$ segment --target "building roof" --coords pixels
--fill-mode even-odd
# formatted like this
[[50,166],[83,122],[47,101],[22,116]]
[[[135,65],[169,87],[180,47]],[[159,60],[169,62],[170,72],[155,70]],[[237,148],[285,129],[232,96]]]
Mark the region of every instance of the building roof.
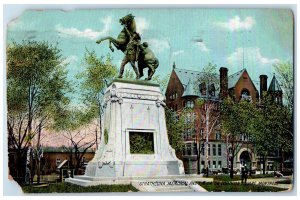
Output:
[[175,68],[174,70],[176,74],[180,80],[184,87],[186,87],[189,81],[192,81],[190,82],[194,83],[198,80],[199,80],[201,73],[202,72],[197,71],[181,69]]
[[[204,97],[200,94],[199,87],[199,82],[198,82],[201,78],[202,72],[191,70],[189,70],[176,68],[174,70],[179,79],[182,84],[184,88],[184,92],[182,96],[183,97],[189,96],[193,96]],[[218,97],[219,93],[219,91],[215,91],[216,97]]]
[[270,84],[269,89],[268,87],[268,92],[282,92],[282,90],[279,83],[276,78],[275,75],[274,75]]
[[199,96],[199,95],[196,91],[195,93],[194,84],[191,80],[190,78],[189,80],[186,87],[185,88],[184,92],[182,96],[182,97],[193,96]]
[[241,77],[244,71],[247,71],[244,69],[241,70],[229,76],[228,77],[228,89],[235,87],[235,85],[236,85],[238,81]]

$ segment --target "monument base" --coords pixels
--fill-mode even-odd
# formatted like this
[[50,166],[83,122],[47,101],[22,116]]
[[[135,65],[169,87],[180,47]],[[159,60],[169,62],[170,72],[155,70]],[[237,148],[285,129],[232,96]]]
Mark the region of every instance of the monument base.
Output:
[[130,185],[130,184],[140,191],[149,192],[205,192],[207,191],[195,182],[213,182],[213,178],[206,178],[201,175],[180,175],[170,176],[148,177],[131,176],[127,177],[92,177],[83,175],[85,176],[74,176],[74,178],[68,178],[65,180],[66,182],[86,187],[88,186],[103,185]]
[[86,168],[85,175],[89,177],[130,177],[134,176],[149,177],[155,177],[173,175],[180,175],[184,174],[183,162],[177,158],[174,150],[169,144],[166,126],[164,106],[164,97],[161,92],[158,84],[155,84],[148,81],[119,79],[115,79],[108,87],[104,96],[104,106],[103,122],[100,145],[92,161],[89,162]]

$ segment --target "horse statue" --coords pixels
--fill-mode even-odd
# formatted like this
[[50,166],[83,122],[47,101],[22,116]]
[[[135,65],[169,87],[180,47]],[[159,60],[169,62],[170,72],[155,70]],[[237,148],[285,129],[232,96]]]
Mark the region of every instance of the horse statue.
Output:
[[[121,50],[125,55],[121,65],[120,73],[119,77],[121,78],[123,73],[124,67],[127,62],[130,62],[136,74],[138,79],[143,76],[143,69],[148,67],[148,77],[144,80],[151,80],[152,76],[154,75],[155,71],[159,64],[159,62],[152,51],[148,48],[148,44],[145,42],[142,44],[136,44],[136,57],[134,60],[126,58],[128,51],[128,43],[132,44],[131,43],[134,34],[136,34],[136,25],[133,14],[128,14],[119,20],[120,24],[124,26],[122,30],[119,34],[117,38],[114,38],[110,36],[101,38],[95,42],[98,44],[106,40],[109,40],[109,47],[112,52],[114,52],[114,47],[113,49],[112,44],[119,50]],[[138,61],[138,71],[136,70],[135,61]]]

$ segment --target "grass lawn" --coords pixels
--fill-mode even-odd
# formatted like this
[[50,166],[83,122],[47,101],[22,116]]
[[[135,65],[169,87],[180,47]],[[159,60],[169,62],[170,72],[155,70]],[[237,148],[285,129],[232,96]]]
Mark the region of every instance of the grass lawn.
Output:
[[131,185],[103,185],[84,187],[68,183],[52,183],[43,187],[37,186],[23,186],[22,188],[24,193],[72,193],[76,193],[101,192],[126,192],[130,191],[134,192],[139,191]]
[[235,183],[223,182],[215,182],[211,183],[203,182],[198,182],[199,186],[200,185],[208,191],[211,192],[223,192],[221,191],[230,192],[250,192],[248,191],[255,192],[277,192],[287,190],[285,189],[275,187],[262,185],[248,184]]
[[[241,179],[241,175],[235,175],[234,174],[233,179],[231,179],[229,174],[227,175],[215,175],[209,176],[209,178],[213,178],[215,182],[216,181],[220,181],[224,182],[233,181],[240,181]],[[261,174],[257,174],[259,175],[254,175],[248,176],[248,179],[265,178],[268,177],[274,177],[274,175],[272,174],[267,174],[263,175]]]

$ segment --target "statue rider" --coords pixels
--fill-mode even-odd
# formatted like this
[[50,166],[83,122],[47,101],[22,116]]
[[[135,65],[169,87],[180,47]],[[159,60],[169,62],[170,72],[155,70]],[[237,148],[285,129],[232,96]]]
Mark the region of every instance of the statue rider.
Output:
[[129,61],[136,75],[136,79],[139,79],[140,77],[139,72],[135,64],[138,58],[139,49],[138,51],[138,49],[140,45],[140,41],[141,39],[140,35],[136,32],[135,32],[131,35],[125,26],[125,28],[130,37],[129,43],[127,44],[126,49],[124,53],[125,54],[121,64],[120,70],[118,78],[122,78],[124,71],[125,66]]

